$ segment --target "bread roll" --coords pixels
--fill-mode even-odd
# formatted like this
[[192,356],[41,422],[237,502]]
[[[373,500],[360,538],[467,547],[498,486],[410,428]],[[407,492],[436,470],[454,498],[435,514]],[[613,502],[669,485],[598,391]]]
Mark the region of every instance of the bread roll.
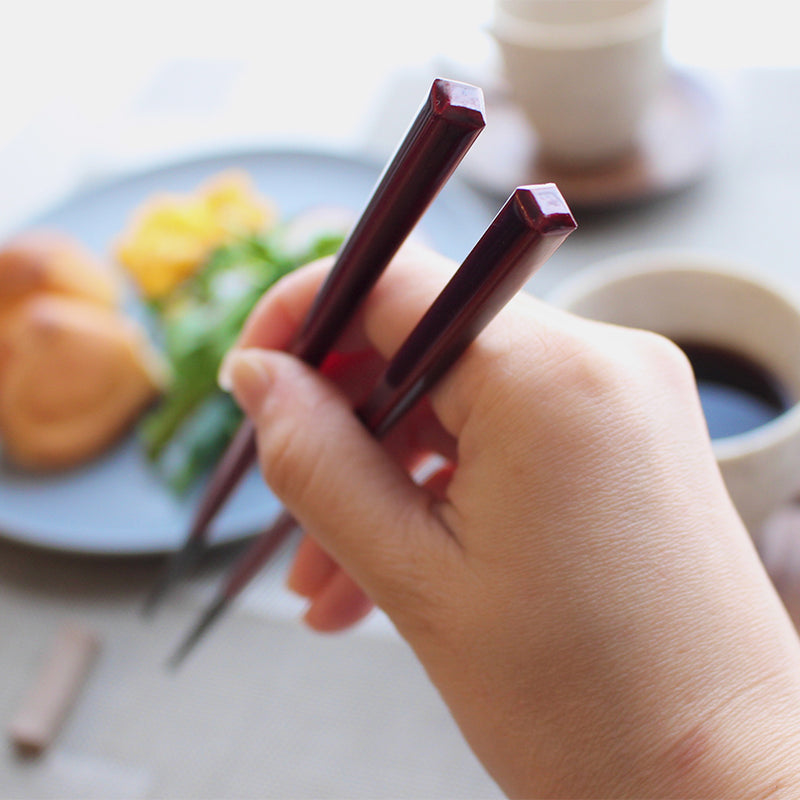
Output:
[[113,310],[83,299],[42,292],[20,303],[8,316],[0,333],[0,433],[7,455],[17,464],[37,470],[59,469],[81,463],[97,455],[114,443],[158,392],[163,380],[161,364],[143,333],[134,323]]
[[0,315],[18,302],[34,294],[44,292],[80,297],[100,305],[110,307],[117,304],[119,297],[118,286],[110,271],[97,261],[89,251],[69,236],[53,231],[41,230],[21,234],[9,241],[0,251]]

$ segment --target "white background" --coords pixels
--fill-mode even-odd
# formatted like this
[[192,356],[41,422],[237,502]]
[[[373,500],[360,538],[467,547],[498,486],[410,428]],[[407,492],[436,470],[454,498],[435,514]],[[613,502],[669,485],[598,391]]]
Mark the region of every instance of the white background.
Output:
[[[95,1],[0,0],[0,97],[4,106],[0,119],[0,151],[42,124],[64,148],[74,147],[74,139],[97,148],[106,136],[124,140],[124,129],[113,129],[113,121],[137,105],[198,115],[234,84],[236,89],[214,125],[214,135],[316,136],[333,141],[345,139],[391,71],[421,64],[442,55],[463,63],[481,63],[492,55],[492,43],[485,30],[491,16],[491,0],[404,0],[394,3],[377,0],[230,0],[215,3],[181,0]],[[721,0],[668,0],[667,52],[673,60],[686,65],[714,69],[800,66],[800,55],[791,0],[761,0],[757,3],[732,3]],[[193,77],[193,89],[177,109],[174,96],[153,94],[153,83],[165,78]]]

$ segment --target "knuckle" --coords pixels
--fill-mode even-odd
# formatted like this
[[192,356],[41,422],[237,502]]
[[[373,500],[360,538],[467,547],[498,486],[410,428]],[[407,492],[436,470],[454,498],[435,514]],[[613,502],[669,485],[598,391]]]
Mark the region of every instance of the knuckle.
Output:
[[666,388],[676,388],[685,389],[692,386],[694,380],[692,370],[688,360],[681,349],[668,338],[658,333],[642,329],[626,329],[620,328],[611,330],[612,340],[600,335],[595,339],[584,340],[569,348],[568,355],[560,364],[569,368],[576,385],[590,394],[618,393],[627,391],[634,387],[660,391]]
[[689,360],[681,348],[668,338],[660,334],[641,330],[639,334],[643,356],[654,371],[660,374],[671,384],[687,384],[692,385],[694,381],[693,371]]

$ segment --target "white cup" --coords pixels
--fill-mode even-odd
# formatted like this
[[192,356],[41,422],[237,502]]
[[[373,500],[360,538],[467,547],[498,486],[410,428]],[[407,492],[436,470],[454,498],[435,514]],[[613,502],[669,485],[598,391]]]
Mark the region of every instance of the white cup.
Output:
[[554,304],[584,317],[657,332],[677,342],[700,342],[741,355],[764,369],[791,399],[787,409],[770,421],[741,433],[712,440],[713,449],[731,498],[754,539],[758,539],[767,516],[798,495],[800,487],[800,301],[787,289],[764,280],[742,265],[700,254],[659,251],[633,253],[600,263],[558,286],[549,298]]
[[663,83],[665,73],[663,50],[664,0],[496,0],[491,32],[498,45],[507,81],[515,100],[535,129],[542,157],[566,166],[581,166],[609,161],[633,149],[642,120]]

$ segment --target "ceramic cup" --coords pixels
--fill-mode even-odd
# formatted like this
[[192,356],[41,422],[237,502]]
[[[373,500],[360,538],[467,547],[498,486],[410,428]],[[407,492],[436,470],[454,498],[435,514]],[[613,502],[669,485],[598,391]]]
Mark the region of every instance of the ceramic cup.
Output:
[[633,149],[642,120],[663,83],[665,74],[663,52],[664,0],[495,0],[493,20],[490,31],[498,45],[505,75],[513,97],[534,128],[542,157],[564,166],[583,166],[612,160]]
[[732,500],[754,539],[758,539],[767,516],[798,495],[800,487],[800,301],[790,290],[756,276],[748,267],[701,254],[666,252],[638,252],[607,261],[581,272],[555,289],[549,301],[583,317],[654,331],[680,343],[695,342],[744,357],[761,368],[782,388],[786,401],[786,410],[754,428],[733,435],[712,439],[713,449]]

